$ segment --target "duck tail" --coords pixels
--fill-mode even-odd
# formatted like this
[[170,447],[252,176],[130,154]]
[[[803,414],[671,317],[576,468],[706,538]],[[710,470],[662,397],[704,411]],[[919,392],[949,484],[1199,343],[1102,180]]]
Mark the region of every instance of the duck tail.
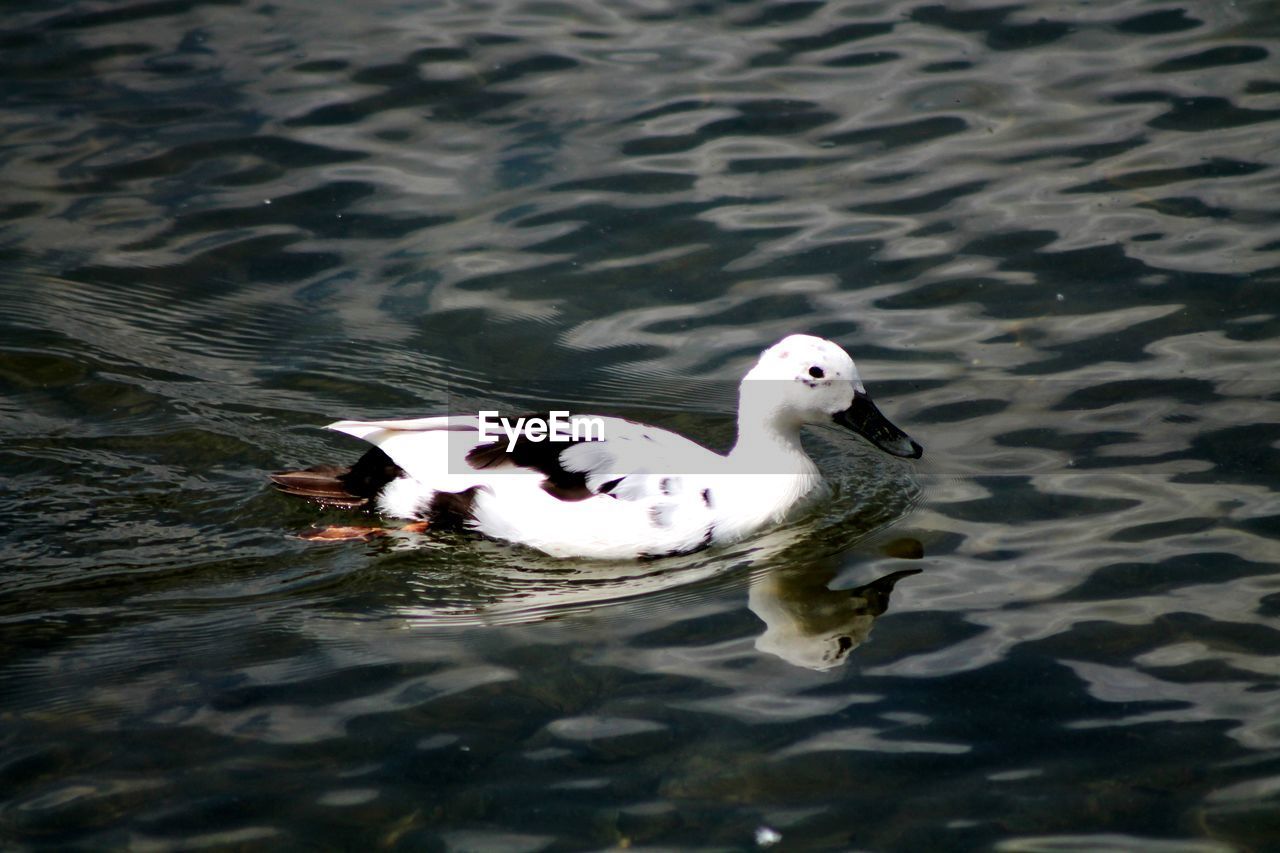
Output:
[[385,452],[373,446],[352,466],[319,465],[300,470],[276,472],[268,475],[275,488],[282,492],[316,502],[324,506],[346,508],[360,508],[368,506],[387,484],[405,473]]
[[370,498],[352,494],[345,488],[342,478],[350,472],[350,468],[338,466],[314,466],[306,469],[277,472],[268,475],[275,488],[284,493],[311,500],[326,506],[349,508],[359,508],[367,505]]

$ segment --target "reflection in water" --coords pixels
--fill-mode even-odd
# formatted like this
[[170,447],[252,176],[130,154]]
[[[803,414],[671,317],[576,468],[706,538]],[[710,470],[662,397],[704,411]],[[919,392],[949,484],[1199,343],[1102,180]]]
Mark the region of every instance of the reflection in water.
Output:
[[836,575],[836,569],[784,568],[752,576],[748,607],[766,624],[766,631],[755,641],[756,648],[779,657],[794,665],[816,670],[831,669],[845,662],[850,652],[867,640],[875,620],[886,611],[895,584],[902,578],[919,573],[920,569],[901,570],[851,590],[829,588],[828,584]]
[[[896,582],[922,570],[898,570],[854,589],[832,589],[828,586],[840,571],[836,553],[806,559],[815,525],[807,524],[765,534],[738,548],[722,550],[698,557],[668,558],[651,563],[635,562],[539,561],[523,554],[521,560],[489,550],[468,572],[471,583],[462,597],[446,597],[457,592],[457,578],[418,574],[407,583],[406,602],[393,611],[412,627],[426,630],[472,625],[507,625],[538,622],[598,610],[628,599],[645,598],[644,608],[670,608],[683,599],[697,600],[698,585],[749,571],[748,608],[765,623],[765,630],[755,641],[755,648],[795,665],[821,671],[843,664],[851,651],[866,641],[876,618],[885,613]],[[919,558],[919,542],[897,539],[886,553]],[[454,542],[435,547],[468,547],[476,543]],[[403,547],[414,548],[414,541],[406,539]]]

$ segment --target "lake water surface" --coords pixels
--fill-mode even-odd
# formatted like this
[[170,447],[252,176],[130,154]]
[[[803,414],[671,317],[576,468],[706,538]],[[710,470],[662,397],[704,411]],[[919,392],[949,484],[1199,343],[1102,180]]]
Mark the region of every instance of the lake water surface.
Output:
[[[16,2],[0,21],[0,844],[3,848],[539,850],[605,849],[1262,851],[1280,849],[1280,13],[1276,2],[503,2],[172,0]],[[266,471],[356,456],[358,443],[316,428],[332,420],[436,414],[463,400],[640,415],[720,448],[733,441],[733,385],[762,348],[792,331],[829,336],[852,352],[882,410],[927,448],[919,463],[891,459],[834,430],[807,436],[836,493],[818,512],[733,549],[646,563],[565,562],[457,534],[320,544],[298,538],[314,524],[360,520],[289,500],[266,487]]]

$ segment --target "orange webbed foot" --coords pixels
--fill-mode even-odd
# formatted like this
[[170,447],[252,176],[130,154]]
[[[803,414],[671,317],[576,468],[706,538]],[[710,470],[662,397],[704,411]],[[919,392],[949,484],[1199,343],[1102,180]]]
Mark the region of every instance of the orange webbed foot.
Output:
[[375,527],[333,525],[299,534],[299,538],[308,541],[334,541],[363,540],[378,536],[387,535],[388,531],[383,528]]
[[367,540],[372,538],[392,535],[400,532],[418,534],[424,533],[430,527],[429,522],[420,521],[407,524],[398,529],[392,529],[380,527],[331,525],[300,534],[300,538],[307,541],[338,541]]

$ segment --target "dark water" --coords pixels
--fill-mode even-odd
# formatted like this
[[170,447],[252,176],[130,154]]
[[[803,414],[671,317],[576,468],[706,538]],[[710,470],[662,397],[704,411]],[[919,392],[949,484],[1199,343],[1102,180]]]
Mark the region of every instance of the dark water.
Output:
[[[938,849],[1227,851],[1280,849],[1280,302],[1280,6],[1274,2],[914,3],[213,2],[8,2],[0,32],[0,840],[10,848],[579,850],[618,846],[705,849]],[[461,536],[318,545],[295,539],[319,514],[264,488],[264,471],[352,455],[354,443],[314,428],[332,419],[439,413],[459,394],[524,405],[556,390],[610,411],[639,410],[713,445],[732,439],[731,401],[693,392],[690,381],[732,382],[769,342],[796,330],[831,336],[852,351],[883,409],[928,448],[920,464],[898,463],[827,432],[810,438],[839,495],[818,515],[727,552],[648,564],[565,564]]]

